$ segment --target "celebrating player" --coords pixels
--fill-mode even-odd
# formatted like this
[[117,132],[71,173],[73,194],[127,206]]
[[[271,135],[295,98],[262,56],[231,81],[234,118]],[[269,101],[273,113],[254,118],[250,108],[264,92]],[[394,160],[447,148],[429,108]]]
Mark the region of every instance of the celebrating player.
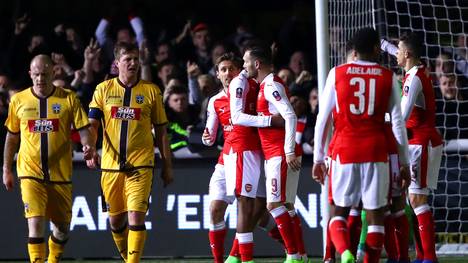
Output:
[[437,182],[442,152],[442,139],[435,127],[435,98],[434,91],[431,80],[424,65],[422,65],[420,58],[423,51],[423,41],[415,34],[405,34],[401,36],[398,46],[397,57],[398,65],[404,68],[406,72],[403,82],[403,95],[401,103],[402,114],[405,121],[408,133],[412,181],[408,191],[409,195],[410,203],[417,217],[418,229],[415,233],[419,232],[421,245],[416,241],[417,255],[417,260],[425,263],[436,262],[437,258],[435,252],[435,228],[431,210],[426,199],[431,190],[437,189]]
[[331,193],[335,206],[330,223],[331,238],[341,256],[342,262],[354,262],[354,257],[350,251],[349,235],[345,218],[351,206],[357,206],[361,198],[369,223],[366,244],[365,262],[378,262],[384,240],[384,208],[387,204],[387,196],[389,184],[388,165],[388,149],[381,146],[386,144],[386,138],[384,132],[384,114],[390,111],[392,118],[392,129],[398,142],[399,154],[401,167],[402,184],[406,186],[409,182],[407,139],[403,121],[401,115],[398,83],[395,76],[391,71],[376,64],[380,50],[378,33],[369,27],[358,31],[355,35],[353,40],[357,57],[357,61],[335,67],[329,73],[322,97],[320,110],[315,130],[314,166],[312,172],[312,177],[322,183],[325,175],[324,152],[324,141],[326,137],[331,112],[335,110],[334,118],[335,124],[338,128],[333,148],[330,177],[331,181]]

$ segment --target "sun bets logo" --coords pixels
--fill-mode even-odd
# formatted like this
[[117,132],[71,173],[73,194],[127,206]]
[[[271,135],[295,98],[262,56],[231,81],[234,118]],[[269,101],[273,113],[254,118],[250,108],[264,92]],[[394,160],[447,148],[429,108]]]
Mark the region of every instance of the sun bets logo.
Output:
[[30,132],[35,133],[45,133],[54,132],[58,131],[59,127],[59,119],[43,119],[39,120],[28,120],[28,127]]
[[139,120],[141,115],[141,109],[139,108],[121,107],[113,106],[111,109],[111,114],[112,118],[116,119],[129,120]]

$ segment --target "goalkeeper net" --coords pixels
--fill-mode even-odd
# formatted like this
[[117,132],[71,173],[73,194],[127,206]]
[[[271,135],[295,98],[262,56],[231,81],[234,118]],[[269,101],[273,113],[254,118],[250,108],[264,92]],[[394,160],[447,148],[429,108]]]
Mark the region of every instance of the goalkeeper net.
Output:
[[[433,209],[437,235],[438,253],[449,254],[468,253],[468,80],[468,1],[463,0],[329,0],[330,63],[332,67],[345,62],[345,45],[356,30],[365,27],[373,27],[378,30],[382,37],[397,46],[399,36],[404,32],[417,32],[423,37],[426,49],[423,58],[430,70],[433,78],[437,101],[437,125],[445,140],[445,145],[438,182],[438,188],[430,198],[430,203]],[[396,60],[388,54],[382,57],[387,65],[401,75],[401,71],[396,64]]]

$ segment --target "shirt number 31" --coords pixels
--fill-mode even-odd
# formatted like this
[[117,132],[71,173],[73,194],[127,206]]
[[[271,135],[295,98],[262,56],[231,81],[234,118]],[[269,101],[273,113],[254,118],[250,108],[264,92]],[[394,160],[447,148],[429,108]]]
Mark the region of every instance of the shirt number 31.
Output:
[[366,88],[367,83],[369,88],[368,97],[368,107],[367,112],[368,116],[373,115],[374,111],[375,97],[375,92],[376,80],[373,78],[368,79],[368,84],[365,79],[360,77],[353,77],[350,81],[350,86],[358,86],[358,90],[354,92],[354,97],[358,97],[358,105],[354,104],[350,104],[350,112],[356,115],[362,115],[365,111],[366,97],[365,99]]

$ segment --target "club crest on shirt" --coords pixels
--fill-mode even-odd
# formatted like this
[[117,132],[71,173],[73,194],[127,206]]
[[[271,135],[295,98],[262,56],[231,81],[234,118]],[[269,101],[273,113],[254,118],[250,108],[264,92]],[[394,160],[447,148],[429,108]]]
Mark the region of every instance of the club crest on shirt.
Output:
[[274,91],[272,94],[276,101],[280,101],[281,100],[281,96],[278,91]]
[[240,87],[236,89],[236,98],[242,98],[242,94],[243,92],[242,87],[241,89]]
[[245,190],[247,193],[251,192],[252,189],[252,185],[250,184],[246,184],[245,186]]
[[59,114],[61,109],[61,105],[57,103],[53,104],[52,105],[52,110],[54,114]]
[[403,92],[404,96],[407,96],[409,92],[409,86],[404,86]]
[[138,95],[136,95],[136,101],[138,104],[142,104],[144,101],[144,96],[140,94]]

